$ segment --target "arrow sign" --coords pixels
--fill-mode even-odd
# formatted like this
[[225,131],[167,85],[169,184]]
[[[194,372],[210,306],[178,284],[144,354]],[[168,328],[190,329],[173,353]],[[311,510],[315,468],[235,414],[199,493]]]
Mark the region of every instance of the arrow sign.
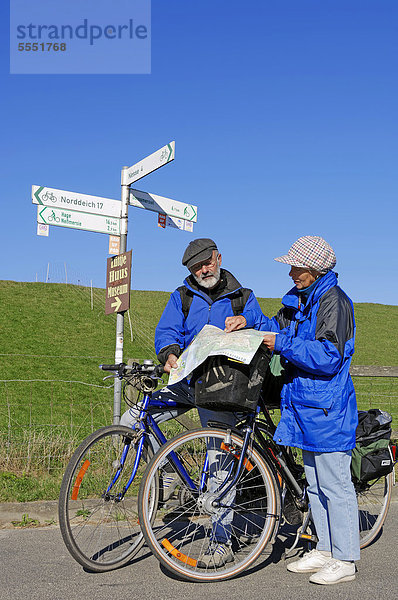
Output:
[[32,203],[45,206],[50,206],[54,208],[59,208],[99,215],[103,215],[113,217],[120,218],[121,214],[121,201],[117,200],[67,191],[51,188],[33,185],[32,188]]
[[37,222],[45,224],[90,231],[115,235],[120,235],[120,219],[99,215],[85,213],[44,206],[37,206]]
[[119,297],[120,296],[116,296],[115,298],[115,302],[113,302],[109,305],[113,308],[114,308],[114,312],[118,312],[120,307],[122,303],[122,302]]
[[161,167],[173,161],[175,157],[175,141],[173,141],[168,144],[129,168],[122,170],[122,185],[129,185]]
[[197,207],[193,205],[187,204],[154,194],[132,189],[130,192],[129,204],[133,206],[149,210],[160,213],[164,213],[170,216],[175,217],[189,221],[196,222],[197,220]]
[[131,267],[132,261],[132,250],[107,259],[106,291],[105,310],[105,314],[111,314],[128,310],[130,306]]

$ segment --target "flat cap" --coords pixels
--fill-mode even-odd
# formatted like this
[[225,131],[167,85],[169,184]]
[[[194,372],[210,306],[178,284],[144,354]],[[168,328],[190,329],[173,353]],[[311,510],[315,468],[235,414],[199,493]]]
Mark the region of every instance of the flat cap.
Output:
[[182,260],[182,264],[190,269],[196,264],[209,259],[212,257],[213,250],[217,250],[217,246],[215,242],[211,239],[207,238],[199,238],[190,242],[184,253]]

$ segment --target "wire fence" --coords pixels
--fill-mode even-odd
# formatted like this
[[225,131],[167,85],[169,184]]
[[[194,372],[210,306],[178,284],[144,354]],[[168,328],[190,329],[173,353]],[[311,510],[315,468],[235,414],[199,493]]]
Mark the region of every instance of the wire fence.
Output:
[[[49,473],[55,470],[62,470],[79,443],[88,435],[100,427],[112,423],[113,401],[113,384],[108,381],[102,385],[91,384],[80,381],[56,380],[33,380],[12,379],[0,381],[0,470],[15,473],[36,473],[44,470]],[[393,426],[395,437],[398,433],[398,377],[353,375],[359,409],[366,410],[373,408],[379,408],[390,413],[393,418]]]

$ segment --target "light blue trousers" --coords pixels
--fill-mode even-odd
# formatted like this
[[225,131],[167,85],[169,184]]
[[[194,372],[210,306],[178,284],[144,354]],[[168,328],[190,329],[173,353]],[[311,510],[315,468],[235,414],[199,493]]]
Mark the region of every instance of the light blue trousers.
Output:
[[308,496],[318,539],[317,550],[331,552],[333,558],[346,561],[354,561],[359,560],[360,556],[358,507],[355,490],[351,480],[350,466],[351,460],[351,451],[339,452],[312,452],[303,450],[303,459],[308,486]]

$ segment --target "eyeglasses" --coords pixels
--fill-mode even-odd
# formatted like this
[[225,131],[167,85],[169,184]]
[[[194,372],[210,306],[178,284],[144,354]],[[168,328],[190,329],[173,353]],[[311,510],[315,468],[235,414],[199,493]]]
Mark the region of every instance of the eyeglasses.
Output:
[[204,261],[202,261],[192,266],[190,270],[193,272],[196,272],[200,270],[205,266],[207,267],[211,267],[216,265],[218,260],[219,254],[218,254],[213,258],[211,258]]

